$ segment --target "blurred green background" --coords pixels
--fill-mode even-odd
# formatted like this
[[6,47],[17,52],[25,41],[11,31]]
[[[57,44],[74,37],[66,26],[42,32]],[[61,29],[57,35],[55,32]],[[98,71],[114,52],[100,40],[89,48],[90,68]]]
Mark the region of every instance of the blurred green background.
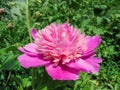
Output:
[[[31,28],[36,27],[37,29],[41,29],[53,22],[59,23],[63,23],[68,22],[75,27],[81,29],[81,32],[85,32],[88,35],[100,35],[102,38],[102,43],[99,47],[98,50],[97,55],[103,59],[103,61],[101,64],[100,72],[96,74],[92,75],[84,73],[80,73],[80,78],[76,81],[54,81],[48,76],[44,70],[44,66],[43,68],[36,68],[36,77],[35,84],[36,90],[120,90],[120,0],[29,0],[30,20],[30,24]],[[26,21],[25,11],[26,5],[25,0],[0,0],[0,90],[32,90],[31,87],[32,74],[31,69],[25,69],[20,66],[18,62],[17,57],[21,54],[18,50],[17,48],[24,45],[29,42],[29,38],[27,30]]]

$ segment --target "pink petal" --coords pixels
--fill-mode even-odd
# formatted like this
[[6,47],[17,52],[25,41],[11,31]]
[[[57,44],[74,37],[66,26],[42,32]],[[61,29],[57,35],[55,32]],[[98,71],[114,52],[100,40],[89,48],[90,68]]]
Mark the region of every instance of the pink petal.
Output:
[[79,76],[79,71],[72,69],[71,69],[66,66],[58,65],[60,66],[54,66],[53,64],[49,64],[51,65],[46,66],[46,70],[49,75],[55,80],[77,80]]
[[80,59],[75,61],[73,61],[67,64],[68,67],[73,68],[80,71],[90,73],[95,73],[99,71],[99,64],[97,64],[101,62],[101,59],[99,58],[91,57],[91,58],[84,60]]
[[101,42],[102,41],[100,36],[94,36],[92,37],[88,36],[87,38],[86,36],[87,49],[87,51],[90,51],[97,47]]
[[36,49],[36,45],[33,43],[32,43],[25,45],[23,48],[21,47],[18,48],[18,50],[26,54],[33,56],[38,56],[39,53],[38,53]]
[[93,66],[95,70],[94,69],[93,73],[97,73],[99,71],[100,67],[99,63],[103,62],[102,61],[102,59],[100,58],[94,57],[92,57],[85,60],[85,61],[92,65]]
[[49,63],[49,61],[42,60],[40,57],[35,57],[29,56],[25,54],[21,55],[18,57],[18,59],[19,61],[21,66],[25,67],[23,68],[27,68],[34,67],[43,66]]
[[66,65],[69,66],[67,67],[73,68],[80,71],[85,72],[91,73],[89,72],[94,71],[94,69],[90,64],[85,61],[81,59],[79,60],[73,61]]
[[26,45],[23,47],[23,48],[28,51],[30,52],[37,53],[38,53],[36,49],[37,47],[35,43],[30,43]]
[[38,56],[38,54],[31,52],[28,51],[21,47],[19,47],[18,50],[28,55],[33,56]]
[[31,32],[31,34],[34,40],[36,38],[36,34],[37,32],[36,28],[33,28]]
[[95,56],[95,50],[93,50],[91,51],[82,53],[81,58],[88,58],[92,56]]

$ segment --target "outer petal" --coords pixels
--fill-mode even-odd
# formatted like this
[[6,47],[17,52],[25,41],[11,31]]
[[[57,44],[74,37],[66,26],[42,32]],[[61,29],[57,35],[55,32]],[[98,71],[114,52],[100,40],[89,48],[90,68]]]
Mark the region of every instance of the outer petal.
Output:
[[87,45],[87,51],[90,51],[97,47],[101,42],[102,41],[100,36],[94,36],[92,37],[88,36],[87,38],[86,36],[86,41],[85,41]]
[[19,47],[18,50],[28,55],[33,56],[40,56],[38,54],[31,52],[28,51],[21,47]]
[[21,55],[18,57],[18,59],[19,61],[22,67],[23,66],[25,68],[36,67],[41,66],[45,66],[43,65],[49,64],[49,61],[43,60],[39,57],[35,57],[29,56],[25,54]]
[[82,60],[84,57],[84,59],[87,58],[94,56],[96,56],[95,51],[96,50],[93,50],[82,54],[81,56]]
[[55,80],[77,80],[79,76],[79,71],[72,69],[71,69],[66,66],[61,66],[63,65],[59,66],[54,66],[53,64],[49,64],[51,65],[46,66],[46,70],[49,75]]
[[75,61],[73,61],[67,64],[68,67],[73,68],[80,71],[90,73],[97,73],[99,70],[99,64],[97,64],[101,62],[101,59],[100,58],[92,57],[90,58],[89,58],[85,60],[80,59]]
[[23,48],[28,51],[30,52],[37,53],[38,53],[36,49],[37,47],[35,43],[30,43],[26,45],[23,47]]
[[34,27],[31,32],[31,34],[34,40],[36,37],[36,33],[37,31]]
[[85,60],[85,61],[92,65],[94,67],[94,71],[91,73],[97,73],[99,71],[100,67],[99,63],[103,62],[102,61],[102,59],[100,58],[94,57],[92,57]]
[[38,56],[39,53],[38,53],[36,49],[36,45],[33,43],[29,43],[31,44],[26,45],[22,48],[23,47],[19,47],[18,50],[28,55],[34,56]]

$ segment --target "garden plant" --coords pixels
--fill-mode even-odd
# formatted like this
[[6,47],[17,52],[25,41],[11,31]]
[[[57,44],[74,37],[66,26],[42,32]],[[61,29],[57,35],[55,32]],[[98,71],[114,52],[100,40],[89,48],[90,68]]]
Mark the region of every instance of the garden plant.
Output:
[[120,0],[0,0],[0,90],[120,90]]

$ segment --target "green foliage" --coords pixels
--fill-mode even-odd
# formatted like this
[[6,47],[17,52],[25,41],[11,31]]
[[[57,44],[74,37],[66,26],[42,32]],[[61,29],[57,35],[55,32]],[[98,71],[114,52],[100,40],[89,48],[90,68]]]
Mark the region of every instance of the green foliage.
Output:
[[[87,89],[94,90],[120,90],[120,56],[120,42],[119,44],[120,38],[120,6],[119,8],[120,3],[119,0],[29,0],[29,4],[31,27],[35,27],[38,29],[44,28],[47,25],[53,22],[62,23],[66,22],[70,22],[73,26],[81,29],[81,32],[85,32],[88,35],[100,35],[102,38],[102,43],[98,49],[98,56],[102,58],[103,60],[100,72],[94,75],[86,74],[81,72],[79,80],[75,81],[55,81],[50,78],[45,71],[44,68],[36,68],[35,74],[36,74],[35,80],[35,84],[36,90],[89,90]],[[19,0],[13,1],[15,0],[2,0],[0,3],[0,8],[4,8],[6,12],[2,15],[0,15],[0,70],[0,90],[31,90],[32,84],[31,85],[32,77],[32,73],[31,69],[25,69],[20,66],[18,62],[17,58],[21,53],[16,49],[20,46],[22,46],[29,42],[29,39],[26,25],[25,12],[25,6],[20,4],[22,1],[25,4],[24,0],[23,1]],[[20,14],[12,11],[11,10],[16,7],[20,9]],[[11,28],[7,27],[9,23],[12,23],[13,27]]]
[[0,9],[3,9],[3,13],[1,14],[0,15],[0,20],[5,21],[12,18],[10,10],[12,8],[9,2],[14,0],[1,0],[0,3]]

